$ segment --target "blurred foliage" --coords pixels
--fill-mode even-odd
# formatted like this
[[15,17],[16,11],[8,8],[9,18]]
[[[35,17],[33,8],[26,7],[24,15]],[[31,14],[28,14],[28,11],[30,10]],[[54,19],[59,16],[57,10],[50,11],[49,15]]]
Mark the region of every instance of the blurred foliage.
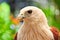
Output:
[[55,15],[56,17],[55,12],[55,11],[51,9],[53,8],[46,8],[42,10],[45,12],[43,13],[45,13],[48,20],[49,25],[55,27],[60,30],[60,25],[56,20],[56,19]]
[[60,11],[60,0],[53,0],[57,6]]
[[10,18],[10,8],[8,4],[4,2],[0,4],[0,40],[13,40],[13,35],[14,37],[15,30],[12,30],[10,27],[12,23],[12,21],[11,23],[9,16]]

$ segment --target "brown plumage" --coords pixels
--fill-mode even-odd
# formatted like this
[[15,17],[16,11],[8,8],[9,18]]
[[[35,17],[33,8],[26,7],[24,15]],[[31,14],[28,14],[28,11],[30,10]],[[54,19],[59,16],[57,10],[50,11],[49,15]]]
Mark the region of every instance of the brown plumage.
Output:
[[48,25],[46,17],[42,10],[36,7],[32,6],[30,6],[23,8],[20,12],[20,13],[17,18],[17,19],[21,21],[22,20],[23,20],[23,24],[22,25],[18,31],[17,36],[17,40],[54,40],[54,38],[53,34],[50,29],[49,25]]
[[51,30],[54,36],[54,39],[57,40],[58,40],[59,36],[59,31],[57,30],[58,29],[52,26],[50,30]]

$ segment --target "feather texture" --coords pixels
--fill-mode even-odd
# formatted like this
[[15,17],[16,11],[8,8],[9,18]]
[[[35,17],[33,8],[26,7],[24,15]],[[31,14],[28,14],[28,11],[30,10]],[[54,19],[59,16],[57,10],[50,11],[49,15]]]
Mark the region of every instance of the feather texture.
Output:
[[[36,7],[30,6],[23,8],[20,12],[20,13],[17,18],[17,19],[21,17],[21,18],[24,17],[25,17],[23,20],[24,22],[18,31],[17,38],[17,40],[54,40],[53,34],[50,30],[50,26],[49,28],[46,17],[42,10]],[[32,13],[31,14],[26,12],[29,10],[32,10]],[[21,14],[22,14],[22,15],[21,16]]]

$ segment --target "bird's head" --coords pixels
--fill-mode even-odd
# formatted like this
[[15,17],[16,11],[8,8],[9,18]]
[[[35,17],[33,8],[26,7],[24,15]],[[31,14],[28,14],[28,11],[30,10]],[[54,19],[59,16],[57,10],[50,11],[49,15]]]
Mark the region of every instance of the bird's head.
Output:
[[36,21],[45,22],[46,24],[47,20],[46,17],[42,10],[36,7],[32,6],[27,6],[29,7],[26,7],[22,9],[21,9],[20,13],[17,17],[18,20],[23,21],[31,21],[29,22]]

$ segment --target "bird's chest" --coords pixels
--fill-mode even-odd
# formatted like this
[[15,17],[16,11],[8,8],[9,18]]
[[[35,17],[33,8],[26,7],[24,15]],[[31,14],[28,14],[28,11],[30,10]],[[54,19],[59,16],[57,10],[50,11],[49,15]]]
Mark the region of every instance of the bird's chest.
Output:
[[[41,28],[38,25],[34,24],[32,26],[31,24],[26,24],[22,26],[21,29],[18,31],[17,40],[52,40],[52,38],[49,37],[53,35],[51,35],[49,36],[49,34],[48,35],[49,31],[46,31],[46,28],[43,28],[43,27]],[[47,33],[48,32],[48,33]]]

